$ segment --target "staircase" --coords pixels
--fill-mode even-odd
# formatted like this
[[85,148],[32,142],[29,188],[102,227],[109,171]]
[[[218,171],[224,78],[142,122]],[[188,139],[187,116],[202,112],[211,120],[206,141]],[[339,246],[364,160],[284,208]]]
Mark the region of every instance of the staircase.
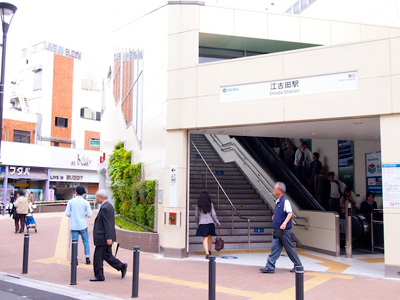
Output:
[[[210,167],[241,216],[249,218],[251,227],[250,235],[251,249],[269,249],[271,246],[272,234],[272,212],[260,197],[235,163],[223,163],[211,144],[204,135],[195,135],[191,134],[191,139],[198,149]],[[221,224],[221,234],[225,243],[224,250],[248,250],[248,223],[246,219],[240,219],[234,211],[233,215],[234,223],[232,232],[232,207],[221,190],[219,188],[219,208],[218,205],[218,186],[215,180],[212,176],[194,147],[191,143],[190,162],[190,197],[189,220],[189,251],[200,251],[204,250],[202,243],[202,237],[195,236],[197,227],[195,219],[195,209],[198,198],[203,191],[207,191],[210,195],[216,211],[219,220]]]

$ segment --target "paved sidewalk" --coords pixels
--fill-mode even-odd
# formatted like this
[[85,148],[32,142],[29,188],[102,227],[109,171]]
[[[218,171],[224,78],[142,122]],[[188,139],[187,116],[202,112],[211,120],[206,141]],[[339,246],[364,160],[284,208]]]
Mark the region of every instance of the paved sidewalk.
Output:
[[[45,286],[51,284],[66,291],[76,290],[78,292],[96,293],[104,297],[108,296],[131,299],[132,279],[132,251],[120,249],[117,257],[128,264],[128,272],[125,279],[121,279],[121,274],[108,266],[104,269],[106,280],[102,282],[88,282],[93,275],[92,265],[84,265],[83,245],[80,239],[78,244],[80,256],[79,260],[77,286],[70,286],[70,258],[68,220],[62,213],[35,214],[35,219],[38,225],[38,233],[30,233],[29,274],[22,276],[28,280],[42,281]],[[289,272],[290,267],[285,256],[278,261],[278,267],[275,274],[263,274],[259,272],[259,262],[265,263],[268,253],[260,251],[246,256],[242,253],[219,253],[217,260],[217,299],[252,299],[256,300],[273,299],[295,299],[295,275]],[[305,299],[400,299],[400,281],[370,276],[343,274],[350,267],[344,263],[299,249],[300,258],[304,261],[306,272],[304,278]],[[159,255],[141,252],[140,261],[139,299],[162,299],[187,300],[208,299],[208,264],[203,255],[191,254],[189,258],[180,260],[163,258]],[[2,231],[0,242],[1,259],[0,264],[0,272],[21,276],[22,267],[23,235],[14,233],[13,220],[0,216],[0,224]],[[92,243],[92,231],[95,215],[89,221],[89,227],[92,255],[95,249]],[[240,257],[235,264],[227,262],[235,257]]]

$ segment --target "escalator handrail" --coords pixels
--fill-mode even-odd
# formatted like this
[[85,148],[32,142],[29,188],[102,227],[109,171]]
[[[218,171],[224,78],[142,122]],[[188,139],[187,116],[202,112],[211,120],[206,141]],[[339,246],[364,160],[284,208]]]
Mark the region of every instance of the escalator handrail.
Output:
[[285,170],[285,174],[293,181],[295,182],[300,191],[306,199],[308,199],[316,209],[320,210],[325,211],[325,210],[315,199],[299,180],[288,168],[285,163],[283,163],[281,159],[277,153],[262,139],[258,138],[265,150],[273,157],[275,161],[281,169]]

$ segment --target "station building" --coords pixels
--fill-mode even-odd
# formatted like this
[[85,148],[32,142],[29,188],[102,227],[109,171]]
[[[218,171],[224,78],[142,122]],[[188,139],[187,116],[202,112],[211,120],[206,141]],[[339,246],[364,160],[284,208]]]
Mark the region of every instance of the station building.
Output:
[[102,88],[102,78],[96,70],[83,67],[81,61],[82,52],[49,42],[43,42],[22,50],[18,75],[9,81],[10,98],[4,101],[1,153],[1,161],[2,201],[6,202],[11,191],[17,189],[28,189],[34,192],[36,200],[45,201],[71,199],[76,185],[83,185],[89,193],[95,193],[98,188],[98,165],[100,157],[100,135]]
[[[400,197],[396,192],[399,182],[393,174],[397,174],[400,161],[397,139],[400,122],[400,29],[398,24],[387,25],[324,19],[296,14],[284,14],[213,6],[194,1],[171,1],[165,5],[115,31],[112,38],[115,54],[110,64],[112,68],[105,85],[105,100],[101,119],[109,125],[102,131],[102,139],[107,141],[101,151],[111,154],[113,144],[124,140],[126,149],[133,151],[133,163],[143,162],[143,179],[156,179],[158,184],[158,195],[156,199],[156,230],[160,235],[160,252],[169,257],[185,257],[189,251],[195,249],[191,237],[194,228],[193,213],[195,201],[192,185],[196,177],[193,161],[199,159],[196,164],[204,163],[193,145],[202,143],[197,137],[202,135],[224,162],[234,162],[266,205],[273,209],[274,199],[266,186],[273,186],[274,178],[264,171],[265,185],[249,165],[257,167],[253,158],[241,155],[245,149],[237,143],[235,151],[227,151],[233,147],[232,136],[289,138],[297,145],[301,139],[310,140],[312,150],[323,154],[322,163],[327,170],[340,174],[340,158],[353,166],[353,195],[358,205],[364,200],[370,184],[366,157],[371,153],[377,160],[375,166],[382,171],[381,181],[375,178],[375,184],[383,186],[383,196],[376,197],[379,207],[384,209],[384,227],[385,271],[387,276],[399,277],[400,265],[398,237],[400,221]],[[303,209],[294,205],[294,212],[302,226],[294,226],[293,233],[300,246],[339,256],[339,217],[334,212]],[[338,141],[352,141],[352,159],[338,157]],[[210,166],[214,175],[222,182],[229,171],[220,171],[217,163],[213,166],[212,157]],[[306,1],[309,7],[303,11],[310,14],[320,1]],[[246,206],[244,199],[232,199],[233,205],[240,207]],[[251,236],[256,233],[257,225],[251,225]],[[213,202],[221,190],[212,192]],[[104,174],[107,165],[103,165],[99,167]],[[227,223],[231,222],[229,217],[224,218]],[[229,215],[233,209],[227,208]]]

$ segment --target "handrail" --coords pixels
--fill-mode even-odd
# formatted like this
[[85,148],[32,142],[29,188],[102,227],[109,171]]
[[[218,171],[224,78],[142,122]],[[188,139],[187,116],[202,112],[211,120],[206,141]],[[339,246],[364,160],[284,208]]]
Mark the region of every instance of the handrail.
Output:
[[[276,200],[276,198],[273,193],[273,188],[271,185],[264,177],[255,165],[250,161],[245,153],[238,148],[236,144],[232,142],[224,143],[214,134],[211,134],[210,136],[223,152],[234,151],[244,164],[248,166],[250,170],[257,179],[257,180],[264,188],[268,193],[272,197]],[[292,223],[297,227],[304,227],[308,230],[309,225],[297,224],[294,219],[303,220],[308,223],[309,217],[299,217],[293,213],[293,218]]]
[[235,211],[235,212],[240,219],[246,219],[248,223],[248,251],[250,254],[250,219],[240,215],[236,208],[233,204],[229,197],[223,188],[219,181],[214,174],[206,161],[192,140],[191,143],[193,145],[197,152],[200,156],[207,168],[222,191],[229,202],[232,208],[232,233],[233,235],[234,222],[233,215],[233,211]]

